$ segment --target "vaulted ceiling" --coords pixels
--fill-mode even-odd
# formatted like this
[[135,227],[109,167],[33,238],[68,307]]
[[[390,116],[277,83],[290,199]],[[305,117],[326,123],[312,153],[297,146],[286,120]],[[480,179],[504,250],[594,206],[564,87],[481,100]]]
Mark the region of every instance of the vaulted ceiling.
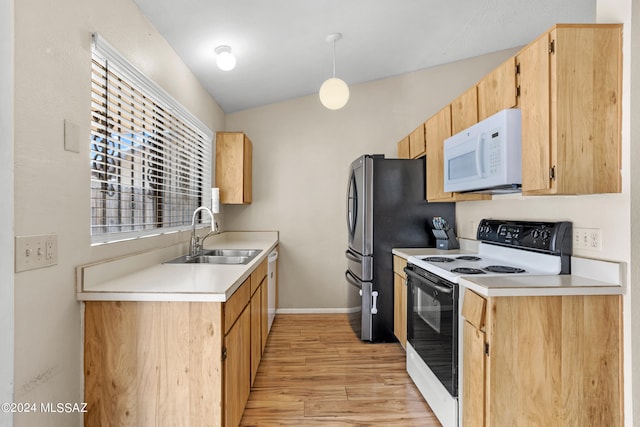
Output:
[[[526,44],[556,23],[595,22],[596,0],[352,0],[135,0],[140,8],[212,95],[224,111],[228,113],[316,93],[323,81],[332,76],[332,44],[326,41],[327,35],[338,32],[344,36],[336,44],[336,75],[350,85],[384,78]],[[230,72],[217,69],[215,48],[220,45],[229,45],[237,59],[237,67]]]

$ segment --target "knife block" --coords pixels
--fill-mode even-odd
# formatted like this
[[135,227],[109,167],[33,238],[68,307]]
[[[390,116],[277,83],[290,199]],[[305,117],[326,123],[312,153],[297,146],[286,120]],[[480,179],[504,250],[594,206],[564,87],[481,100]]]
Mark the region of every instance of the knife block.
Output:
[[436,245],[437,249],[449,250],[454,249],[459,249],[459,243],[454,231],[450,228],[445,229],[434,229],[433,233],[436,238]]

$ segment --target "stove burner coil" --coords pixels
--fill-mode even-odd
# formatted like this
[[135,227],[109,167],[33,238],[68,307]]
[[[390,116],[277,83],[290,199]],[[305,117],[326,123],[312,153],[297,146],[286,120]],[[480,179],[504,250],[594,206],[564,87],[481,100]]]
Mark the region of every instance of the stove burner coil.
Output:
[[460,256],[456,257],[457,260],[468,261],[480,261],[481,259],[481,258],[477,256],[472,256],[469,255],[465,256]]
[[466,267],[459,267],[451,270],[451,272],[455,273],[464,274],[486,274],[485,272],[479,269]]
[[443,257],[434,256],[430,257],[427,257],[422,260],[429,262],[433,262],[438,263],[438,262],[445,263],[452,262],[455,260],[454,259],[446,257]]
[[526,270],[520,268],[508,266],[496,265],[492,265],[484,268],[487,271],[497,273],[505,273],[509,274],[514,273],[524,273]]

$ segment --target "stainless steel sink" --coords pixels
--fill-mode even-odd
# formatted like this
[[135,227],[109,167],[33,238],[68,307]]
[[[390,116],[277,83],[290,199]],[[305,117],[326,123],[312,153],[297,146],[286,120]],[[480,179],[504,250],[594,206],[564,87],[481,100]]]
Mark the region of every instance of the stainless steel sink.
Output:
[[211,250],[205,250],[202,254],[194,256],[185,255],[166,262],[170,264],[221,264],[234,265],[247,264],[261,252],[261,250],[251,249],[213,249]]
[[262,251],[261,250],[251,249],[212,249],[210,250],[204,250],[202,255],[207,256],[217,256],[240,257],[250,257],[252,258]]

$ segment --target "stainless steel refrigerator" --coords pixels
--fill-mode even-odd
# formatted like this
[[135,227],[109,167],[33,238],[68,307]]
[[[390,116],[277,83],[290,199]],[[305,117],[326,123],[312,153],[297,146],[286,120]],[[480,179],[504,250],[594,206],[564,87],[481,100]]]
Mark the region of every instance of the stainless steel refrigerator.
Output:
[[425,199],[426,172],[424,159],[388,159],[381,155],[362,155],[351,164],[347,193],[348,248],[346,252],[348,267],[346,273],[350,319],[354,330],[363,341],[380,342],[394,341],[394,300],[392,247],[435,247],[435,238],[431,230],[433,216],[440,216],[455,228],[455,203],[428,203]]

